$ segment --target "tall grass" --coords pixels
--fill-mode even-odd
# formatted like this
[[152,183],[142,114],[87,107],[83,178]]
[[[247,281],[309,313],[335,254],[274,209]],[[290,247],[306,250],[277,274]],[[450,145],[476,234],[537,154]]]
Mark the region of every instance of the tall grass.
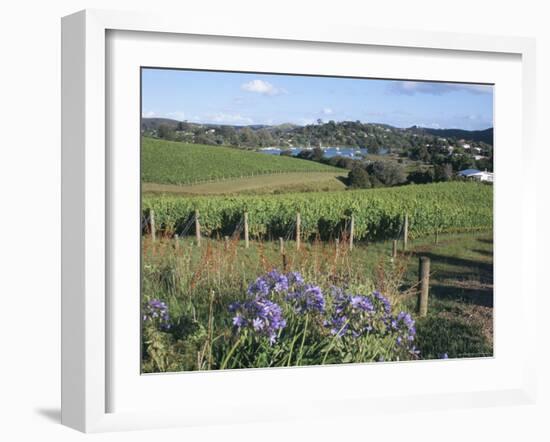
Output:
[[[398,345],[399,330],[390,330],[385,322],[349,305],[345,306],[348,321],[337,325],[334,318],[343,301],[333,291],[340,289],[354,295],[364,295],[367,302],[375,289],[382,288],[395,317],[398,313],[406,296],[400,290],[398,279],[403,276],[405,265],[399,260],[392,262],[389,258],[380,260],[375,276],[354,264],[364,251],[357,246],[352,253],[344,241],[340,243],[315,241],[296,251],[293,243],[288,243],[284,262],[277,245],[270,242],[254,242],[250,249],[245,249],[238,238],[225,241],[205,240],[199,248],[192,241],[165,239],[154,242],[144,236],[142,247],[142,289],[144,306],[154,300],[162,300],[169,306],[170,328],[164,328],[158,319],[143,321],[143,371],[148,372],[291,366],[406,359],[418,357],[411,346]],[[269,293],[269,301],[281,307],[281,313],[286,323],[271,340],[259,334],[251,325],[235,327],[235,310],[230,311],[230,305],[243,305],[253,299],[247,290],[258,277],[274,270],[284,273],[299,272],[305,281],[319,288],[323,294],[323,311],[298,311],[296,303],[289,300],[287,293]],[[376,329],[368,333],[356,328],[366,321],[372,323]],[[380,318],[386,314],[380,310]]]

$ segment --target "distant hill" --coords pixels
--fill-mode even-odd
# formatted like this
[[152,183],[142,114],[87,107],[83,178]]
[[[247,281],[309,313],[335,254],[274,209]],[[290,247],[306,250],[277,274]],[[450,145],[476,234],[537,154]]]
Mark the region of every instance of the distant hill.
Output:
[[[482,143],[493,145],[493,129],[471,131],[460,129],[435,129],[422,127],[398,128],[386,124],[374,123],[363,123],[359,121],[322,122],[301,126],[289,123],[274,125],[250,125],[244,126],[190,123],[163,118],[142,118],[142,135],[195,144],[214,145],[226,145],[242,148],[255,149],[259,147],[277,146],[282,148],[297,147],[333,146],[367,148],[370,153],[377,153],[382,149],[393,152],[404,152],[416,150],[422,146],[434,146],[442,143],[452,145],[462,138],[471,143]],[[446,137],[446,141],[439,140]]]
[[141,124],[142,130],[149,131],[153,130],[157,130],[160,125],[163,124],[167,125],[174,129],[178,126],[179,121],[173,119],[163,118],[141,118]]
[[426,133],[440,137],[462,139],[469,141],[483,142],[488,144],[493,145],[493,128],[489,128],[484,130],[474,130],[472,131],[460,129],[437,129],[418,127],[414,126],[408,129],[417,133]]

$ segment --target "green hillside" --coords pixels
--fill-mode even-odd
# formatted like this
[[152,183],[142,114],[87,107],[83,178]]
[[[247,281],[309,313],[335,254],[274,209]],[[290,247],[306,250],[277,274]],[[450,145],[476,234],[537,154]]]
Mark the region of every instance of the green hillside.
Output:
[[141,164],[141,177],[143,183],[174,184],[187,184],[212,180],[291,172],[339,172],[341,169],[310,161],[289,157],[274,156],[232,148],[181,143],[143,137],[142,141]]

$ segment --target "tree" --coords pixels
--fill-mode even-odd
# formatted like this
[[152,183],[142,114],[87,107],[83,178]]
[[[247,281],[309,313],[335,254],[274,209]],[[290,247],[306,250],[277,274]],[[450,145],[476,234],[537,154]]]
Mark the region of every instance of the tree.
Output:
[[374,163],[370,164],[367,169],[370,175],[378,180],[383,186],[392,186],[406,182],[407,179],[403,165],[390,161],[375,161]]
[[431,169],[428,169],[423,171],[419,170],[409,173],[407,179],[409,183],[422,184],[431,183],[433,180],[433,173]]
[[158,126],[157,133],[159,138],[162,138],[168,140],[173,140],[175,137],[175,133],[173,127],[165,123],[163,123]]
[[434,171],[433,175],[434,181],[438,182],[441,181],[449,181],[452,179],[453,171],[452,165],[449,163],[445,163],[447,164],[438,165],[434,166]]
[[319,162],[323,158],[324,154],[323,150],[321,148],[317,147],[315,147],[312,152],[311,160]]
[[353,188],[368,188],[372,187],[371,184],[370,177],[367,171],[363,167],[356,166],[349,172],[348,177],[348,185]]

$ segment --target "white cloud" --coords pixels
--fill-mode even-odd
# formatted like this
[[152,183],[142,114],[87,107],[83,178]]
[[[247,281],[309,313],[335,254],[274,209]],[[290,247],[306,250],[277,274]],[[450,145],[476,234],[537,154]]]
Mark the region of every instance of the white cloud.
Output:
[[334,113],[333,109],[329,108],[330,107],[325,107],[324,109],[323,107],[322,114],[326,115],[330,115]]
[[304,117],[305,118],[301,118],[297,119],[296,123],[303,126],[308,125],[312,125],[316,123],[316,120],[317,119]]
[[453,92],[463,91],[475,94],[487,94],[492,93],[492,85],[453,83],[432,82],[426,81],[394,81],[389,84],[389,92],[398,94],[407,95],[422,94],[441,95]]
[[281,89],[276,87],[270,83],[259,79],[255,79],[241,85],[241,89],[249,92],[258,93],[264,95],[273,96],[282,94],[287,92],[283,89]]
[[253,120],[251,118],[243,116],[239,114],[219,113],[215,114],[209,115],[204,120],[215,123],[226,124],[253,124]]
[[172,119],[176,120],[181,121],[185,120],[185,113],[180,111],[170,112],[165,113],[153,111],[143,111],[142,114],[142,118],[163,118]]

